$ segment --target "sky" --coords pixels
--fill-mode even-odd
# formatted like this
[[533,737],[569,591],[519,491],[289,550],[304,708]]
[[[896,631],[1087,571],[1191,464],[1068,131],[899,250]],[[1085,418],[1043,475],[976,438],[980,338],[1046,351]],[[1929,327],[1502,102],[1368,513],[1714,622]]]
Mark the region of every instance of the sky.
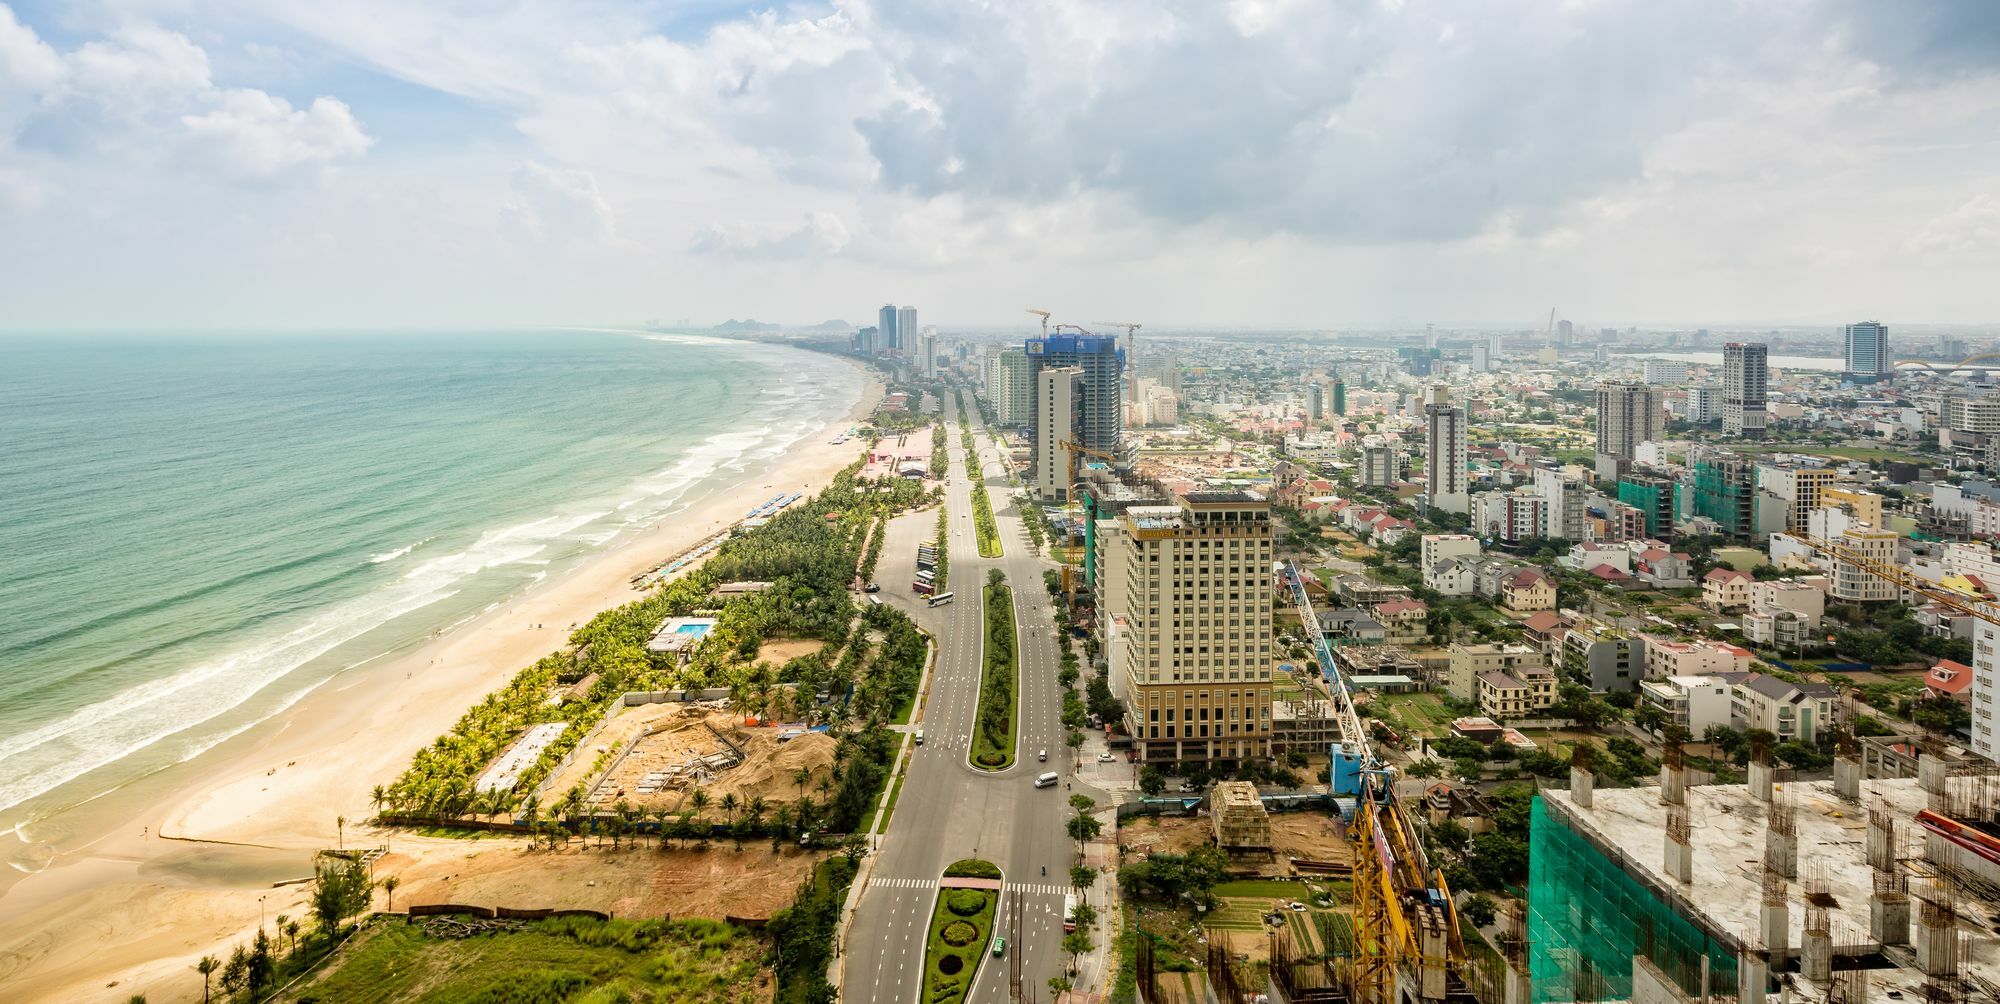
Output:
[[1849,0],[984,0],[848,0],[780,6],[598,0],[0,0],[0,328],[378,328],[560,323],[866,320],[884,301],[917,305],[926,323],[1026,325],[1028,307],[1072,320],[1308,329],[1408,325],[1539,327],[1552,308],[1584,325],[2000,323],[2000,3]]

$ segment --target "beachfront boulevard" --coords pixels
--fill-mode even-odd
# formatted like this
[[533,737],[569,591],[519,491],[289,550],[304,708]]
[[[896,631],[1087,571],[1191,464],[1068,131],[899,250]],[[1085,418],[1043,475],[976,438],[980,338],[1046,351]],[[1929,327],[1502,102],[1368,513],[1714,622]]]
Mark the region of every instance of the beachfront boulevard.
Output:
[[[985,858],[1005,870],[1006,887],[995,929],[1010,940],[1006,955],[1022,954],[1024,983],[1046,995],[1048,979],[1063,972],[1061,913],[1074,853],[1064,828],[1068,796],[1078,791],[1102,799],[1095,789],[1034,788],[1035,776],[1049,770],[1071,775],[1070,753],[1060,721],[1059,653],[1042,573],[1047,564],[1032,553],[986,431],[974,413],[975,428],[1005,549],[1002,559],[980,558],[974,531],[968,465],[955,422],[950,430],[949,545],[954,603],[931,609],[887,570],[911,567],[917,543],[936,525],[928,513],[896,521],[882,559],[884,594],[939,638],[940,649],[921,723],[927,741],[915,750],[903,791],[874,861],[843,946],[843,1001],[861,1004],[916,1001],[921,990],[927,926],[938,876],[947,865],[962,858]],[[982,586],[990,568],[1000,568],[1013,586],[1019,634],[1021,724],[1016,764],[1000,774],[977,771],[967,763],[967,744],[974,729],[982,660]],[[968,1000],[977,1004],[1007,1000],[1009,959],[986,956]],[[1024,909],[1018,944],[1013,936],[1012,914]],[[1050,760],[1038,763],[1035,753],[1046,748]]]

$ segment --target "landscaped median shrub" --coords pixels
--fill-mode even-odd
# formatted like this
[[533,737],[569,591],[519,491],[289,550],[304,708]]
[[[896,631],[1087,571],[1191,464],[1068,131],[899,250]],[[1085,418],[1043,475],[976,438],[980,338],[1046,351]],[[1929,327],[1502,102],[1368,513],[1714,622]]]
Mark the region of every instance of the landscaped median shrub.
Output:
[[972,749],[973,763],[988,769],[1004,769],[1014,763],[1018,712],[1016,634],[1011,591],[998,569],[993,569],[984,590],[985,621],[984,667]]
[[[962,1004],[991,943],[999,891],[955,888],[941,890],[928,929],[922,999],[929,1004]],[[1000,869],[988,861],[968,859],[953,863],[944,873],[946,878],[959,877],[1002,878]]]

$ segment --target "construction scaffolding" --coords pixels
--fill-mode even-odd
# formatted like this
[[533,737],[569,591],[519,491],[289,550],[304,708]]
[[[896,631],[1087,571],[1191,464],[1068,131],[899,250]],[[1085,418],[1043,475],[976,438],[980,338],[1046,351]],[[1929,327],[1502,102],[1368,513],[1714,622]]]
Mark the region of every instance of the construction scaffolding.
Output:
[[1543,798],[1536,798],[1531,806],[1528,923],[1529,966],[1535,1003],[1629,998],[1634,954],[1646,955],[1667,978],[1692,997],[1736,994],[1736,951],[1702,931],[1630,875],[1593,842],[1549,810]]

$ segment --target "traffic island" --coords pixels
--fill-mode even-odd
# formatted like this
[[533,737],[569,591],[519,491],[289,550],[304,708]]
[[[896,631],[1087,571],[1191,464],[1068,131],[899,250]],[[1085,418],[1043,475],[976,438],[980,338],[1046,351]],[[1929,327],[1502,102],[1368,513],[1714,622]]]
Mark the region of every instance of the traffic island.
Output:
[[1016,735],[1018,723],[1018,675],[1017,632],[1011,591],[1000,570],[992,569],[984,593],[984,659],[977,717],[968,753],[971,764],[982,770],[1003,771],[1012,767],[1016,758]]
[[994,936],[994,923],[1003,886],[1001,869],[988,861],[967,858],[949,866],[942,877],[928,930],[922,1000],[926,1004],[961,1004],[969,995],[981,961],[989,955],[1003,955],[1008,947]]

